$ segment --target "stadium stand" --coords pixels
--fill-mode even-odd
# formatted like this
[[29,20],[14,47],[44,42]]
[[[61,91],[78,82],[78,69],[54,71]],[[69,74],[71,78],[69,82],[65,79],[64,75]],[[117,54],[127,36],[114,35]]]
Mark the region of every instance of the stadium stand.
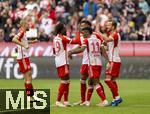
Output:
[[63,22],[66,24],[68,36],[73,37],[75,36],[75,31],[76,33],[78,23],[81,19],[86,18],[90,21],[92,22],[93,28],[94,30],[96,23],[96,19],[99,18],[101,23],[104,24],[104,23],[108,18],[112,18],[118,21],[118,31],[120,31],[121,36],[122,40],[126,41],[127,40],[138,40],[143,41],[150,40],[150,1],[148,0],[0,0],[0,42],[4,41],[7,42],[11,42],[12,37],[15,35],[18,29],[18,21],[25,17],[27,17],[30,23],[30,28],[34,28],[37,29],[38,33],[38,37],[40,41],[52,41],[53,37],[52,31],[53,32],[54,25],[59,21]]

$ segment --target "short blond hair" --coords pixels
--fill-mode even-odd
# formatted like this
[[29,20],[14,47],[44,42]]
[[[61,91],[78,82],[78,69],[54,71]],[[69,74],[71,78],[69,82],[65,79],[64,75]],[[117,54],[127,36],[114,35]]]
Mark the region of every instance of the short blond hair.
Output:
[[23,26],[27,24],[27,21],[24,19],[20,21],[20,26]]

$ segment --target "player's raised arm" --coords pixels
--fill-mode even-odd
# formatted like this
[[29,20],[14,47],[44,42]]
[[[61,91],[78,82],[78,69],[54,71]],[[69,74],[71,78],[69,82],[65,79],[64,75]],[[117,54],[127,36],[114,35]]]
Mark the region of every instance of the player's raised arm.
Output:
[[[105,42],[109,42],[114,41],[114,39],[112,35],[110,35],[109,36],[105,33],[101,33],[99,30],[99,24],[97,24],[96,28],[96,32],[103,38]],[[106,28],[107,26],[107,32],[110,34],[111,34],[115,31],[111,31],[111,32],[109,31],[113,29],[114,30],[115,30],[117,26],[117,23],[113,20],[109,20],[107,23]],[[109,33],[109,32],[110,32],[111,33]]]
[[72,39],[71,44],[79,44],[80,42],[80,32],[78,31],[77,30],[75,38]]
[[105,34],[104,34],[99,31],[97,31],[101,36],[103,38],[105,42],[110,42],[114,40],[113,37],[109,36],[109,37]]

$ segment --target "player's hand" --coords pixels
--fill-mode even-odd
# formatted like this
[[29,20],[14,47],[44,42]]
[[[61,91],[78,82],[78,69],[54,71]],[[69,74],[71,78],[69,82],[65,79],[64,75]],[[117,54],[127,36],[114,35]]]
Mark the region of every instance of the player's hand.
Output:
[[25,49],[29,49],[29,46],[27,45],[24,46]]
[[108,62],[106,66],[106,69],[109,70],[111,69],[111,64]]
[[69,50],[68,55],[69,60],[70,59],[73,59],[71,52]]

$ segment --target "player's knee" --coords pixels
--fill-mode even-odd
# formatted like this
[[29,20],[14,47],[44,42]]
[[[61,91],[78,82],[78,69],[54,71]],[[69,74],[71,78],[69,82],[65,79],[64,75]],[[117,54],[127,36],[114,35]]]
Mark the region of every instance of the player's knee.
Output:
[[61,83],[68,84],[70,83],[70,80],[61,80]]
[[31,70],[28,71],[29,76],[33,75],[32,74]]
[[105,79],[105,81],[112,81],[112,77],[109,75],[107,75]]
[[112,81],[111,78],[107,78],[103,81],[107,84],[108,84]]
[[62,77],[61,80],[68,81],[66,80],[70,80],[69,74],[68,76]]
[[91,79],[88,80],[88,85],[94,85],[93,80]]
[[117,78],[113,78],[111,79],[114,83],[115,82]]
[[27,73],[25,73],[23,75],[25,79],[27,77]]
[[99,78],[94,78],[94,85],[96,85],[100,83],[99,80]]
[[80,83],[82,84],[86,84],[86,80],[80,79]]
[[87,80],[88,76],[86,75],[82,75],[81,78],[81,80]]
[[31,76],[31,70],[29,70],[24,74],[27,76]]

